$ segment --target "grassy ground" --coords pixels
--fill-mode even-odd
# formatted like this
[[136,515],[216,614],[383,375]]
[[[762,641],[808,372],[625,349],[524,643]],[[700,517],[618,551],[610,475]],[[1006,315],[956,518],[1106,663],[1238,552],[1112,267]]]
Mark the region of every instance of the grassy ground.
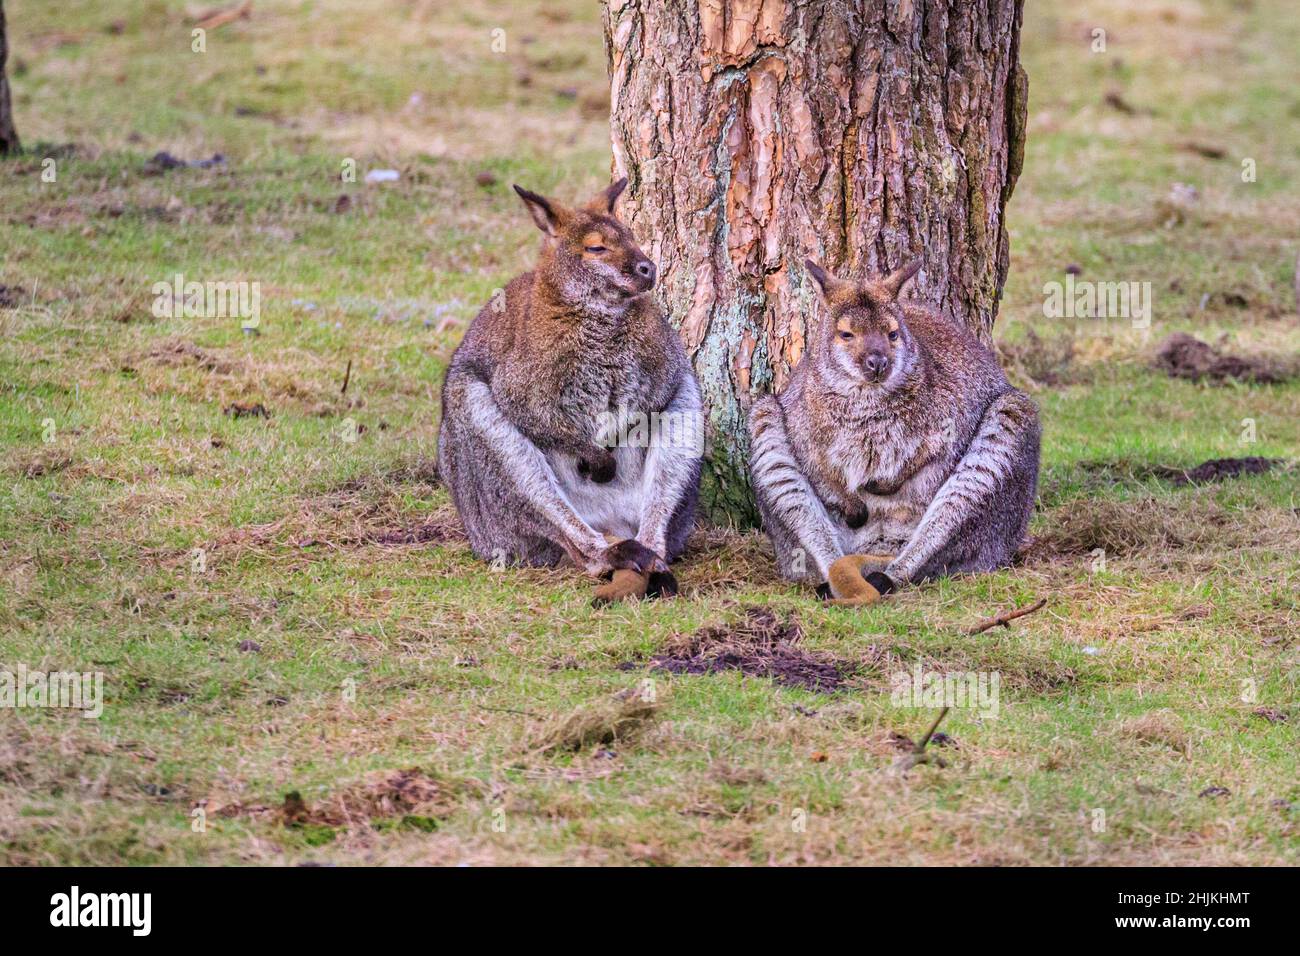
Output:
[[[1295,354],[1300,344],[1292,284],[1300,170],[1294,61],[1300,28],[1284,0],[1028,3],[1024,55],[1032,86],[1026,170],[1012,202],[1013,268],[998,332],[1014,372],[1043,405],[1044,477],[1033,546],[1014,570],[908,590],[865,612],[828,609],[774,578],[769,547],[754,533],[703,531],[681,569],[682,600],[592,611],[589,585],[569,572],[495,572],[472,559],[430,474],[441,371],[469,316],[534,254],[535,232],[507,187],[513,180],[565,196],[596,188],[608,167],[598,6],[588,0],[464,4],[429,0],[257,0],[253,18],[209,32],[206,53],[191,53],[191,8],[163,0],[8,0],[17,119],[30,153],[0,167],[0,665],[104,672],[107,707],[97,722],[60,709],[0,711],[0,861],[10,863],[627,863],[1298,863],[1300,858],[1297,558],[1300,528],[1294,468],[1193,489],[1149,476],[1148,468],[1227,456],[1298,457],[1300,386],[1195,385],[1148,369],[1152,344],[1179,328],[1238,350]],[[741,674],[647,671],[645,660],[710,625],[742,622],[753,605],[802,626],[804,653],[842,666],[848,680],[830,695]],[[1000,676],[998,718],[959,707],[944,722],[946,765],[897,770],[898,738],[922,734],[935,710],[891,704],[890,675],[915,666]],[[1153,330],[1044,319],[1042,287],[1075,264],[1082,279],[1152,282]],[[150,287],[175,275],[262,283],[261,335],[244,334],[237,319],[155,319]],[[618,742],[546,750],[572,713],[599,730],[613,707],[632,713]],[[159,149],[190,159],[224,153],[225,166],[144,175],[145,161]],[[1048,607],[1006,629],[963,636],[980,618],[1045,596]],[[339,181],[345,160],[403,173],[387,187]],[[232,402],[264,403],[270,418],[223,415]],[[1167,199],[1175,181],[1198,188],[1189,205]],[[1096,26],[1107,28],[1107,52],[1090,52]]]

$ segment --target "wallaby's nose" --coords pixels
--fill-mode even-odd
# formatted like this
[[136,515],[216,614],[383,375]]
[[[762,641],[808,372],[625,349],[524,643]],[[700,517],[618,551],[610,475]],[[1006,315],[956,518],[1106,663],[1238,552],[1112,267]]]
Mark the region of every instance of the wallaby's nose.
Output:
[[638,276],[653,283],[655,277],[656,269],[653,263],[647,259],[643,259],[636,263],[634,270]]
[[883,375],[889,364],[889,358],[885,353],[878,351],[872,351],[865,359],[864,363],[869,375],[877,379]]

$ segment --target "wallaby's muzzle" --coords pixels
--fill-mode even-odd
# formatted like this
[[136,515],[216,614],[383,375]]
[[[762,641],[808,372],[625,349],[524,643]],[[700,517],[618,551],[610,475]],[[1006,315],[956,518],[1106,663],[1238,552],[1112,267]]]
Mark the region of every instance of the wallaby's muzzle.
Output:
[[642,257],[634,262],[630,271],[636,287],[636,294],[641,294],[650,290],[654,285],[657,273],[656,267],[649,259]]
[[890,363],[890,357],[885,353],[878,351],[872,351],[863,358],[863,367],[867,378],[872,381],[881,381],[887,374]]

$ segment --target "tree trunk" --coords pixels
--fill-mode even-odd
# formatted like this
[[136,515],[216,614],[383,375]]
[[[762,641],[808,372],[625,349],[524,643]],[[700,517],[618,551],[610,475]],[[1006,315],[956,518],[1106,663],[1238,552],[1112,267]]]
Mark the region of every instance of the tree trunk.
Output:
[[5,70],[7,58],[7,37],[3,5],[3,0],[0,0],[0,155],[16,152],[21,148],[13,122],[10,91]]
[[988,342],[1009,263],[1004,208],[1021,168],[1028,83],[1019,63],[1022,0],[604,0],[605,39],[611,86],[614,175],[631,178],[621,211],[660,270],[659,294],[692,357],[709,409],[710,456],[703,499],[713,518],[750,523],[756,518],[744,470],[747,452],[744,411],[755,394],[781,389],[808,345],[815,300],[802,260],[811,256],[831,269],[858,276],[882,273],[919,254],[925,263],[917,286],[921,297],[946,309]]

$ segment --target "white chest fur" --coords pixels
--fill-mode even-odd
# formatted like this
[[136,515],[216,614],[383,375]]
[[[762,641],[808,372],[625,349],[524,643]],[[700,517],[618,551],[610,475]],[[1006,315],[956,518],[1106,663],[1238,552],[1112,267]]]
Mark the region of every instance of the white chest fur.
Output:
[[596,531],[619,540],[634,538],[639,528],[644,486],[646,449],[635,447],[616,447],[611,450],[616,460],[615,477],[609,482],[600,485],[579,474],[576,456],[556,452],[548,453],[547,459],[556,476],[561,492],[580,516]]

